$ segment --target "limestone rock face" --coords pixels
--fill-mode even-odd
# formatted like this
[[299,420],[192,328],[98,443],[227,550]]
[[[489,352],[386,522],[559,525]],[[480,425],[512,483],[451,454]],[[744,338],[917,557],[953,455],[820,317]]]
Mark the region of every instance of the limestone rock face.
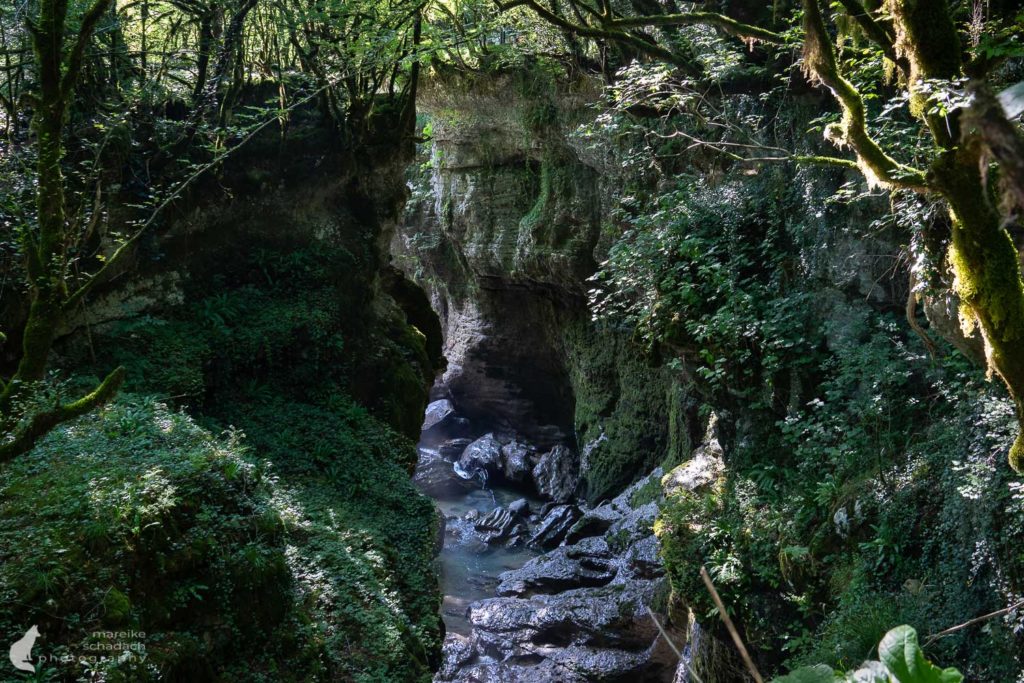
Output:
[[661,485],[666,498],[687,493],[692,493],[718,482],[725,474],[725,464],[723,460],[723,452],[717,433],[718,418],[713,414],[709,421],[705,436],[699,447],[694,450],[691,458],[671,471],[662,478]]
[[[575,146],[570,131],[593,113],[584,105],[599,93],[592,83],[565,84],[550,97],[524,87],[512,76],[495,76],[473,82],[426,83],[418,102],[422,112],[431,117],[433,132],[429,171],[417,181],[410,213],[391,245],[395,264],[428,291],[442,322],[447,368],[440,380],[446,395],[470,420],[501,433],[515,434],[544,452],[562,444],[580,453],[585,444],[593,444],[579,468],[579,494],[592,501],[614,494],[677,447],[671,435],[687,432],[672,428],[674,404],[670,378],[664,370],[648,367],[621,333],[595,327],[587,309],[588,279],[606,255],[602,228],[610,208],[603,199],[610,194],[596,162]],[[505,479],[518,483],[528,479],[524,466],[534,467],[517,453],[506,459]]]

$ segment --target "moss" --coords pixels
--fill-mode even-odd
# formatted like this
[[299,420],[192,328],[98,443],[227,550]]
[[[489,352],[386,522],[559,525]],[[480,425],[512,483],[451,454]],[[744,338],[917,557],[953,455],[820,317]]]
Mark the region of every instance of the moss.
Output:
[[661,484],[658,478],[654,477],[650,477],[643,485],[634,492],[630,499],[629,503],[632,507],[637,508],[652,502],[660,500],[662,496],[662,491]]
[[[52,432],[37,448],[4,468],[0,512],[0,547],[21,547],[19,562],[0,566],[0,589],[6,604],[17,605],[0,617],[0,629],[9,634],[24,628],[23,623],[38,623],[46,638],[47,655],[88,655],[96,632],[133,630],[153,634],[153,639],[139,640],[156,669],[171,672],[184,657],[174,644],[179,638],[198,644],[200,660],[222,657],[233,647],[243,658],[253,643],[237,642],[231,633],[255,600],[272,599],[265,591],[254,591],[239,610],[225,601],[238,587],[231,574],[219,569],[233,553],[253,542],[283,556],[283,536],[256,534],[256,521],[270,506],[265,472],[243,458],[241,446],[232,438],[218,440],[185,417],[147,399],[125,396],[115,404]],[[133,661],[108,666],[134,672]],[[131,680],[150,680],[149,675],[141,674]]]
[[[325,408],[288,403],[234,404],[227,417],[251,435],[242,442],[236,434],[219,440],[184,416],[148,399],[126,396],[113,406],[55,431],[37,449],[3,469],[0,544],[30,548],[18,562],[0,566],[0,593],[20,605],[0,618],[0,630],[13,635],[25,623],[40,623],[48,654],[80,653],[96,631],[143,631],[148,661],[173,679],[207,681],[219,676],[256,681],[349,680],[368,675],[383,680],[427,681],[440,644],[439,603],[431,567],[435,520],[431,503],[414,491],[406,471],[415,458],[413,445],[349,400],[339,397]],[[154,680],[125,662],[108,665],[131,680]],[[245,445],[273,462],[280,480],[247,457]]]
[[128,597],[123,593],[115,588],[111,588],[104,598],[103,603],[104,616],[111,624],[118,625],[123,624],[130,615],[131,603]]
[[1017,249],[995,210],[981,193],[983,186],[978,168],[961,164],[953,153],[946,153],[933,169],[950,204],[953,221],[953,238],[949,250],[949,261],[955,277],[954,287],[962,303],[961,318],[969,327],[978,321],[986,344],[986,356],[990,370],[998,374],[1003,381],[1016,405],[1019,427],[1018,435],[1008,453],[1008,461],[1015,471],[1024,473],[1024,333],[1024,288]]
[[570,353],[570,376],[575,398],[575,425],[581,449],[591,446],[588,452],[588,466],[584,474],[585,495],[588,500],[595,501],[615,493],[665,460],[675,456],[684,447],[679,439],[688,433],[685,414],[680,405],[681,397],[667,370],[648,366],[624,335],[611,330],[598,330],[581,321],[569,329],[566,340]]

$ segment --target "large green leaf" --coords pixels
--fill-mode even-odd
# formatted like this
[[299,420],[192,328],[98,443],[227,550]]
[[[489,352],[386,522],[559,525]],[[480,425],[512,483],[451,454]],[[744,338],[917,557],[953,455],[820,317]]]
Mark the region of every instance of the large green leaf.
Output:
[[843,681],[846,683],[890,683],[891,680],[888,669],[882,663],[875,661],[865,661],[857,671],[848,673]]
[[797,669],[785,676],[774,679],[772,683],[834,683],[843,679],[837,677],[833,670],[828,665],[814,665]]
[[917,633],[913,628],[903,625],[890,630],[883,638],[879,646],[880,659],[889,670],[891,675],[900,683],[960,683],[963,679],[962,675],[953,668],[942,670],[927,660],[918,643]]

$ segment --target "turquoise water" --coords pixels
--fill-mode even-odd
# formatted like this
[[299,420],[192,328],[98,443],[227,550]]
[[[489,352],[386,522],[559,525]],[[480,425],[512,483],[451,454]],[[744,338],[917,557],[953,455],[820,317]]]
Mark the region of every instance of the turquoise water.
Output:
[[[490,547],[473,535],[472,524],[461,518],[474,509],[483,516],[495,508],[525,497],[534,510],[539,509],[540,502],[519,492],[497,487],[492,490],[480,488],[450,499],[434,501],[447,519],[444,546],[438,558],[438,573],[443,594],[442,615],[448,632],[467,636],[471,629],[466,613],[471,602],[490,597],[494,597],[499,575],[505,571],[518,568],[540,553],[527,547],[507,548],[498,544]],[[421,447],[421,452],[428,449]]]

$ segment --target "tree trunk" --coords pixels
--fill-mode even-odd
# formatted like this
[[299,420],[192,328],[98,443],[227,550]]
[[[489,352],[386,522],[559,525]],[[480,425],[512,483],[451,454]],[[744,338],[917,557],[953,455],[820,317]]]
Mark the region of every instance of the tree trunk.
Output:
[[963,318],[976,320],[981,329],[989,368],[1003,380],[1015,405],[1019,424],[1018,433],[1009,454],[1010,465],[1018,472],[1024,471],[1024,294],[1018,252],[988,192],[978,162],[978,153],[945,151],[933,168],[936,185],[950,205],[953,227],[950,261],[954,272],[956,292],[967,309]]

